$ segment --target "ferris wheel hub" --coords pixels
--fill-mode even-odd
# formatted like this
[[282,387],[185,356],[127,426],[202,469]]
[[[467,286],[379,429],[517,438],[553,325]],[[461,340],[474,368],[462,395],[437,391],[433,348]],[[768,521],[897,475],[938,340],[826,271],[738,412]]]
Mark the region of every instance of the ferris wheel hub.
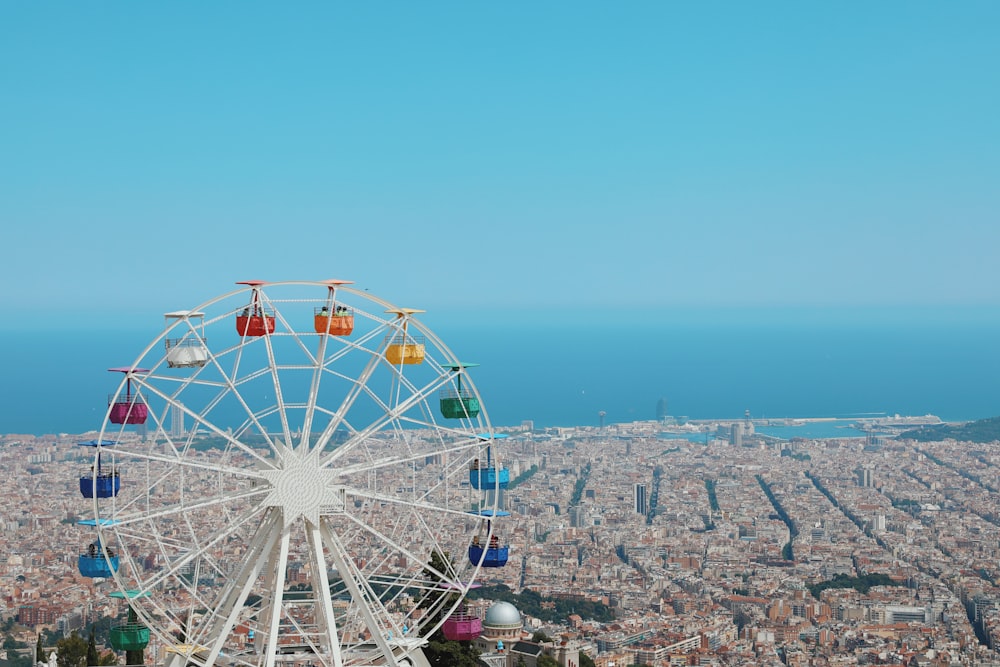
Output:
[[292,523],[300,516],[318,526],[321,510],[343,508],[343,489],[334,484],[335,471],[321,468],[316,452],[302,452],[282,445],[279,449],[279,466],[275,469],[264,471],[261,476],[271,484],[271,492],[264,501],[264,505],[279,508],[282,512],[285,525]]

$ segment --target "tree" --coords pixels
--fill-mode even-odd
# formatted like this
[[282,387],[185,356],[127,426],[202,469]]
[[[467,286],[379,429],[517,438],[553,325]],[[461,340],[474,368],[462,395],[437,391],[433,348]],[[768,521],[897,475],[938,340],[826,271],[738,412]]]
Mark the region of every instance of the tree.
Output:
[[473,647],[471,642],[447,641],[436,632],[430,639],[427,646],[423,649],[425,657],[432,666],[449,667],[478,667],[478,652]]
[[538,630],[532,635],[531,642],[542,643],[551,642],[552,638],[548,636],[543,630]]
[[46,662],[46,658],[44,652],[41,635],[39,634],[36,641],[35,656],[35,661],[40,663],[41,662]]
[[86,660],[86,665],[91,666],[99,665],[99,657],[96,645],[95,631],[92,625],[91,627],[87,645]]
[[[431,552],[429,563],[424,569],[424,575],[430,582],[439,583],[443,580],[441,574],[454,576],[454,569],[448,552],[443,553],[436,549]],[[448,594],[443,605],[438,605],[440,609],[449,609],[453,606],[457,599],[457,594]],[[421,607],[426,608],[436,603],[436,598],[432,595],[427,595],[417,605]]]
[[537,663],[537,667],[560,667],[558,662],[551,656],[546,654],[544,654],[538,657]]
[[[440,629],[428,638],[428,643],[423,650],[425,657],[432,666],[449,667],[477,667],[478,652],[469,641],[455,641],[447,640]],[[440,582],[442,578],[439,573],[452,576],[455,572],[450,559],[450,554],[434,549],[431,554],[428,566],[424,568],[424,575],[432,582]],[[438,609],[437,614],[452,608],[457,600],[457,594],[448,594],[444,605]],[[428,596],[420,602],[418,606],[429,607],[435,601],[433,596]]]
[[592,658],[588,655],[586,653],[580,652],[579,657],[580,663],[580,667],[596,667],[596,664]]
[[88,650],[88,642],[78,635],[77,631],[73,631],[70,636],[59,640],[56,645],[58,667],[81,667],[86,661]]

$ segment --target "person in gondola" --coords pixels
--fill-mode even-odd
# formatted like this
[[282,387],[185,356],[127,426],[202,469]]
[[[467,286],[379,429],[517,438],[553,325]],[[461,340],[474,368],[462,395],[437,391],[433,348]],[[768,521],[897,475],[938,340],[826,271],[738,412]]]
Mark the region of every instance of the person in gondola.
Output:
[[472,544],[477,547],[480,546],[480,539],[479,535],[475,535],[473,538]]
[[491,535],[489,542],[489,549],[495,549],[499,548],[499,543],[497,535]]
[[342,316],[347,314],[347,308],[341,305],[337,305],[336,308],[336,313],[338,316]]
[[88,556],[92,558],[96,556],[96,544],[92,543],[88,545]]
[[328,308],[324,305],[319,313],[319,315],[324,317],[328,317],[330,316],[330,312]]
[[248,307],[244,308],[241,314],[242,317],[248,317],[250,314],[250,309],[251,308]]

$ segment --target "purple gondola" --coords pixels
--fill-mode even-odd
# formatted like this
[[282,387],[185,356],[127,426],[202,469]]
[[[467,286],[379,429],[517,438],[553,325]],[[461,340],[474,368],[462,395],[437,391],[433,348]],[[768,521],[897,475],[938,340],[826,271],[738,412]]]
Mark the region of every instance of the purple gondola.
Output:
[[133,394],[131,384],[132,376],[137,373],[149,373],[148,369],[125,367],[107,369],[111,372],[120,372],[126,374],[126,393],[124,397],[113,395],[109,397],[109,420],[116,424],[144,424],[148,417],[148,407],[137,391]]

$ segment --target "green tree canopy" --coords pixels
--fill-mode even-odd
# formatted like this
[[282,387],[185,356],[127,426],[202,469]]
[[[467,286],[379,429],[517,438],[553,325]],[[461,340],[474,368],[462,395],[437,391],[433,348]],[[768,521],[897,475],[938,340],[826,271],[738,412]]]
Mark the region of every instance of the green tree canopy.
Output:
[[544,654],[540,655],[537,661],[537,667],[560,667],[558,662],[552,657],[548,655]]
[[86,665],[91,666],[98,665],[99,660],[99,656],[96,645],[95,630],[91,625],[88,641],[86,656]]
[[59,640],[56,645],[57,653],[57,663],[58,667],[80,667],[86,664],[88,649],[88,642],[78,635],[77,631],[73,631],[70,636]]
[[478,651],[473,647],[471,642],[448,641],[438,632],[431,637],[427,646],[423,649],[425,657],[432,666],[439,667],[478,667]]

